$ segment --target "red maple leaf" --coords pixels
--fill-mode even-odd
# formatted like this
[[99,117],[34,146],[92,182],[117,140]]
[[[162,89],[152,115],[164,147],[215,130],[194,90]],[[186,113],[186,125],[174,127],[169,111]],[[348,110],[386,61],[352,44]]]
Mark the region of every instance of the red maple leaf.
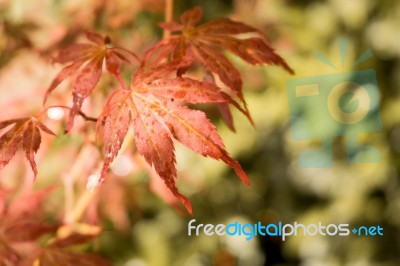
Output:
[[58,239],[53,242],[45,248],[44,247],[38,256],[37,255],[37,260],[40,266],[51,266],[55,265],[72,266],[110,266],[111,264],[104,259],[96,255],[80,253],[72,252],[69,248],[77,245],[86,244],[90,241],[94,239],[97,235],[89,234],[84,234],[74,233],[69,236],[65,238]]
[[[4,208],[0,213],[0,265],[16,265],[25,259],[20,250],[16,249],[16,244],[27,243],[36,244],[35,241],[44,235],[55,232],[57,227],[56,225],[50,225],[45,223],[40,219],[38,211],[43,201],[53,190],[53,188],[49,188],[41,191],[25,194],[5,203]],[[5,202],[6,197],[0,197],[0,202]],[[6,195],[11,193],[3,193]]]
[[45,96],[45,101],[54,89],[62,82],[71,76],[75,76],[73,83],[73,106],[70,113],[67,128],[67,132],[71,129],[73,125],[74,118],[80,110],[84,100],[91,95],[101,76],[103,64],[105,61],[106,70],[118,80],[122,87],[125,87],[121,74],[121,63],[124,62],[131,64],[133,62],[128,58],[133,58],[137,61],[139,61],[138,57],[133,53],[122,47],[111,45],[111,41],[108,36],[104,37],[96,33],[86,31],[86,37],[92,42],[85,44],[74,44],[61,51],[58,56],[53,58],[53,63],[68,64],[57,75],[48,89]]
[[37,240],[46,235],[52,235],[60,228],[60,224],[48,224],[43,221],[42,216],[41,208],[44,201],[54,189],[54,186],[40,191],[27,193],[16,197],[10,200],[11,195],[14,191],[6,191],[0,185],[0,203],[4,206],[0,211],[0,265],[15,265],[22,266],[33,265],[35,260],[40,265],[58,265],[73,266],[77,265],[98,266],[108,266],[110,264],[100,257],[93,255],[77,253],[68,250],[74,246],[88,243],[98,236],[99,231],[92,234],[71,233],[66,238],[56,238],[44,247],[40,246]]
[[52,131],[34,117],[26,117],[24,118],[8,120],[0,122],[0,130],[4,129],[9,126],[14,125],[4,133],[5,134],[0,135],[0,170],[9,163],[9,162],[14,156],[17,150],[20,148],[25,152],[25,155],[30,164],[36,178],[38,173],[36,164],[34,159],[34,155],[40,147],[41,141],[41,131],[45,132],[52,135],[56,135]]
[[[225,18],[213,20],[197,26],[203,14],[201,7],[195,7],[182,14],[180,19],[181,23],[174,22],[160,24],[163,28],[180,33],[163,40],[147,52],[145,57],[147,61],[153,59],[156,63],[161,61],[171,54],[173,59],[180,59],[187,57],[199,62],[210,72],[218,76],[222,82],[243,100],[242,89],[242,81],[239,72],[221,51],[227,50],[243,59],[248,63],[254,65],[267,65],[274,64],[282,67],[292,74],[294,72],[287,64],[274,50],[266,41],[265,37],[256,29],[248,25]],[[242,34],[253,34],[254,36],[246,38],[241,37]]]
[[249,183],[246,175],[239,163],[230,157],[214,125],[209,121],[204,113],[198,110],[190,109],[181,103],[197,104],[202,103],[231,103],[244,113],[245,112],[230,96],[223,92],[213,83],[194,80],[186,77],[169,76],[180,68],[189,66],[190,62],[184,60],[170,62],[148,69],[144,67],[138,70],[133,77],[130,90],[121,89],[114,92],[110,97],[98,122],[102,129],[102,135],[105,147],[105,159],[102,171],[101,182],[105,178],[106,170],[120,149],[129,128],[132,124],[137,150],[155,170],[175,196],[183,202],[189,212],[192,212],[190,203],[186,197],[179,193],[175,183],[177,173],[175,163],[174,145],[172,139],[174,138],[201,155],[223,161],[234,169],[245,184]]

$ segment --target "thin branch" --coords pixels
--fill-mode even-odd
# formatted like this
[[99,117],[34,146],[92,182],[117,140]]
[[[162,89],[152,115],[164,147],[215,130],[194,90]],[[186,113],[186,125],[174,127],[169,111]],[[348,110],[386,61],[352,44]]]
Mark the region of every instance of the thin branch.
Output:
[[[37,118],[43,115],[48,109],[53,108],[61,108],[71,110],[72,108],[68,106],[60,105],[55,105],[47,107],[42,110],[37,114],[34,116]],[[88,121],[97,122],[98,118],[92,117],[89,116],[84,113],[80,110],[78,113],[84,120]]]
[[98,118],[91,117],[86,115],[86,114],[81,111],[78,112],[78,113],[84,120],[88,121],[97,122],[98,120]]
[[[174,0],[166,0],[165,13],[165,22],[167,23],[172,22],[173,18],[173,12]],[[170,37],[171,33],[170,30],[164,29],[163,33],[163,37],[164,39]]]

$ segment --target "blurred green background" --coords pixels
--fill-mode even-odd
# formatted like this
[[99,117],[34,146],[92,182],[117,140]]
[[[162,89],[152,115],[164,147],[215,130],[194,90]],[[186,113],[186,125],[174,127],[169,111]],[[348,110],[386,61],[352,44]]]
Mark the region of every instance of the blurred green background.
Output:
[[[264,265],[339,266],[393,266],[400,265],[400,94],[400,1],[386,0],[242,0],[230,1],[226,0],[188,1],[175,1],[175,16],[195,5],[203,6],[206,20],[226,16],[253,25],[267,34],[272,45],[296,72],[294,77],[276,67],[253,67],[229,54],[242,73],[247,102],[255,123],[255,128],[239,113],[235,113],[236,133],[232,133],[222,122],[215,118],[220,133],[230,154],[240,162],[248,174],[251,182],[249,187],[243,185],[230,169],[222,163],[196,155],[181,145],[177,145],[177,159],[180,172],[178,182],[181,192],[189,197],[193,205],[194,216],[182,214],[152,192],[151,177],[144,171],[134,171],[123,177],[116,177],[123,198],[125,218],[106,217],[101,219],[105,230],[95,248],[117,266],[155,266],[180,265],[184,266],[225,265],[255,266]],[[163,20],[163,1],[151,0],[144,1],[46,0],[0,0],[0,105],[8,110],[7,116],[20,115],[37,109],[42,100],[32,98],[16,107],[17,100],[44,92],[56,72],[48,60],[58,49],[76,41],[85,28],[108,34],[119,44],[141,55],[162,34],[156,23]],[[376,147],[382,156],[379,162],[368,164],[349,164],[346,159],[346,137],[340,136],[333,139],[333,166],[329,168],[302,168],[298,166],[298,158],[302,151],[319,145],[318,140],[295,141],[292,136],[286,83],[289,79],[364,70],[375,69],[379,90],[379,106],[383,126],[380,131],[363,134],[362,141]],[[381,225],[384,229],[384,236],[351,236],[346,237],[292,236],[283,242],[279,237],[258,237],[246,242],[245,237],[187,236],[187,222],[195,218],[197,223],[226,224],[233,221],[245,223],[295,223],[349,223],[351,228],[362,225]],[[52,147],[50,155],[41,162],[39,184],[57,182],[57,159],[62,161],[67,147],[79,147],[83,141],[79,136],[61,137]],[[329,125],[318,116],[319,110],[311,109],[303,115],[329,131]],[[342,69],[339,45],[340,39],[346,39],[349,45]],[[374,56],[352,69],[352,64],[369,48]],[[319,51],[340,68],[334,69],[315,58]],[[104,193],[104,199],[99,199],[105,209],[114,207],[110,194]],[[124,230],[117,230],[118,221],[128,223]],[[212,109],[209,117],[214,117]]]

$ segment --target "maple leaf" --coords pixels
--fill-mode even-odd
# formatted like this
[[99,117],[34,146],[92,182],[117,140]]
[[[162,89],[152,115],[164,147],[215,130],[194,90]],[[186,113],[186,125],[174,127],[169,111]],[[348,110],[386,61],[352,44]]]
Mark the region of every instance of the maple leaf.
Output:
[[[182,14],[180,19],[181,23],[176,22],[162,23],[162,27],[176,33],[181,32],[163,40],[148,51],[145,56],[146,61],[154,60],[156,64],[164,60],[167,56],[171,55],[172,59],[180,59],[188,57],[200,63],[210,72],[218,76],[223,83],[245,103],[242,92],[242,80],[238,71],[222,52],[227,50],[246,61],[248,63],[254,65],[267,65],[274,64],[282,67],[290,73],[294,72],[287,64],[274,50],[266,41],[263,35],[256,29],[243,23],[234,21],[227,18],[213,20],[197,26],[203,14],[201,7],[195,7]],[[246,38],[240,37],[244,34],[253,34],[253,37]]]
[[44,102],[46,102],[47,98],[58,85],[66,79],[72,76],[75,76],[72,87],[73,91],[73,106],[70,113],[67,128],[68,132],[73,126],[74,118],[79,112],[85,99],[90,96],[100,79],[104,61],[107,71],[116,78],[122,87],[125,87],[121,74],[121,63],[124,62],[131,64],[133,62],[129,58],[139,61],[138,57],[133,53],[122,47],[111,45],[111,41],[108,36],[104,37],[96,33],[85,31],[87,39],[92,43],[78,44],[74,44],[61,51],[58,56],[54,57],[52,63],[68,64],[57,74],[46,93]]
[[[99,230],[92,234],[71,233],[66,238],[57,238],[45,247],[38,246],[37,240],[43,236],[53,234],[61,228],[59,224],[47,224],[40,218],[41,214],[40,210],[43,202],[54,190],[55,187],[50,187],[43,190],[34,192],[27,193],[6,201],[5,207],[0,213],[0,265],[18,265],[22,266],[33,265],[58,265],[73,266],[77,265],[92,266],[106,266],[111,265],[103,259],[94,255],[75,253],[68,250],[68,248],[78,245],[87,243],[98,236]],[[2,201],[9,197],[13,191],[5,191],[0,185],[0,200]],[[31,245],[31,249],[26,249],[27,245]],[[22,247],[20,244],[26,244]]]
[[102,258],[95,255],[72,252],[67,248],[82,244],[85,244],[95,238],[97,236],[90,234],[86,235],[77,233],[75,233],[65,238],[58,239],[42,250],[37,259],[38,265],[41,266],[51,266],[55,265],[70,266],[110,266],[111,264]]
[[98,121],[98,125],[102,128],[106,156],[101,173],[101,182],[104,181],[107,169],[120,149],[129,127],[133,125],[136,149],[155,170],[175,196],[185,205],[189,213],[193,212],[189,200],[178,191],[175,181],[177,174],[173,141],[173,137],[194,151],[204,156],[223,161],[234,169],[245,184],[249,183],[246,175],[239,163],[230,157],[215,127],[203,112],[187,108],[183,103],[197,104],[202,103],[227,103],[232,104],[244,113],[246,112],[227,94],[223,92],[213,83],[200,81],[185,77],[171,77],[171,74],[181,67],[188,67],[191,62],[183,60],[168,62],[148,69],[144,67],[138,70],[133,77],[130,90],[120,89],[111,94],[105,108]]
[[0,136],[0,171],[13,158],[17,150],[20,148],[25,152],[26,159],[28,160],[34,173],[35,179],[38,173],[36,163],[34,158],[34,154],[38,151],[41,143],[41,131],[55,136],[55,134],[42,123],[34,117],[26,117],[24,118],[8,120],[0,122],[0,130],[12,125],[10,129]]
[[45,197],[49,195],[53,191],[54,187],[51,187],[41,191],[25,194],[18,197],[11,201],[8,201],[4,209],[0,214],[0,265],[15,265],[20,262],[23,258],[20,253],[20,250],[16,250],[15,245],[21,243],[29,243],[34,244],[35,241],[44,235],[55,232],[57,227],[56,225],[52,225],[46,224],[39,218],[38,211]]

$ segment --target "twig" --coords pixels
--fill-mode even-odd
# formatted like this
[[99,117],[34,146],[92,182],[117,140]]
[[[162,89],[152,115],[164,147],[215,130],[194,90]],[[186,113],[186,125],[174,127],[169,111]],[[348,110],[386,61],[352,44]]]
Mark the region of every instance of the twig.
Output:
[[97,122],[98,120],[98,118],[91,117],[86,115],[86,114],[81,111],[78,112],[78,113],[84,120],[88,121]]
[[[72,108],[68,106],[60,105],[52,105],[54,106],[49,106],[40,111],[39,113],[34,116],[37,118],[41,116],[47,111],[51,108],[61,108],[71,110]],[[78,114],[85,120],[88,121],[97,122],[98,118],[88,116],[80,110],[79,110]]]
[[[165,22],[167,23],[172,22],[173,18],[173,10],[174,0],[166,0],[165,13]],[[163,35],[163,37],[164,39],[170,37],[171,33],[170,30],[164,28]]]

